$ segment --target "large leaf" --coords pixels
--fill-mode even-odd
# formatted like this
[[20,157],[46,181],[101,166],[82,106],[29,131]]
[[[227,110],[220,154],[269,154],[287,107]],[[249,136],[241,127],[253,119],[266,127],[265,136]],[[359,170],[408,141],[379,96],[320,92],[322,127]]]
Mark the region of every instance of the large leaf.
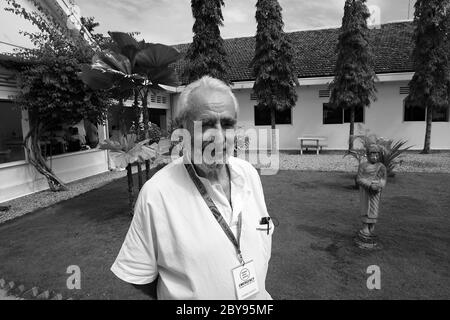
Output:
[[134,87],[136,82],[142,83],[141,78],[137,75],[127,75],[122,73],[118,71],[93,68],[92,69],[88,66],[83,66],[82,71],[78,75],[82,81],[92,89],[95,90],[110,90],[116,88],[120,88],[120,91],[128,91]]
[[136,65],[142,68],[156,68],[169,65],[170,64],[177,61],[181,56],[180,52],[176,49],[172,47],[165,45],[157,43],[145,43],[144,48],[137,53],[136,58]]
[[114,164],[118,167],[122,168],[126,168],[130,164],[137,162],[142,164],[145,160],[149,160],[153,161],[157,158],[158,154],[157,149],[157,144],[155,143],[150,146],[144,145],[149,141],[147,140],[135,144],[133,148],[126,152],[120,151],[116,151],[116,153],[112,155]]
[[[122,136],[117,140],[112,140],[108,139],[103,142],[99,145],[99,148],[105,150],[109,150],[119,152],[127,152],[131,150],[136,144],[135,142],[137,138],[137,134],[127,134],[126,136]],[[142,142],[148,143],[148,140]]]
[[117,46],[119,50],[119,52],[127,57],[130,61],[133,67],[134,64],[135,58],[135,57],[138,52],[140,49],[141,45],[129,34],[121,32],[108,32],[110,36]]
[[82,71],[78,75],[83,82],[87,85],[94,90],[108,90],[113,88],[114,84],[114,77],[110,74],[109,74],[97,69],[91,69],[91,66],[84,65],[81,67]]
[[154,84],[158,84],[172,86],[177,86],[178,84],[178,80],[177,75],[173,68],[168,66],[164,66],[164,67],[149,70],[148,76],[150,81]]
[[109,90],[113,88],[120,88],[120,92],[128,91],[138,85],[142,85],[145,80],[145,77],[139,74],[131,73],[132,69],[129,59],[123,55],[108,50],[94,55],[90,69],[89,67],[83,66],[80,78],[90,87],[95,90],[101,89],[105,90]]
[[125,74],[132,74],[131,65],[130,60],[126,56],[107,50],[104,51],[97,54],[93,57],[93,65],[99,63],[108,65],[112,69],[120,71]]

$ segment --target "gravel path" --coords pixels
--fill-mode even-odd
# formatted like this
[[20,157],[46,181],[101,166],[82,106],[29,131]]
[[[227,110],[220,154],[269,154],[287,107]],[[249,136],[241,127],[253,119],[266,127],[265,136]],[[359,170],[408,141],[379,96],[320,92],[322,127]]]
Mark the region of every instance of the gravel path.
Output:
[[[302,155],[289,153],[280,153],[280,170],[322,171],[330,171],[353,172],[357,172],[357,161],[351,157],[343,157],[344,153],[340,152],[328,153],[324,152],[319,155],[313,154],[306,154]],[[398,172],[437,173],[450,173],[450,151],[446,151],[427,155],[420,154],[417,152],[409,152],[401,156],[401,164],[393,171]]]
[[[115,180],[126,176],[126,171],[112,171],[84,179],[68,184],[70,191],[59,192],[43,191],[6,202],[1,204],[1,206],[12,206],[7,212],[0,212],[0,223],[1,223],[34,211],[38,209],[50,206],[61,201],[69,199],[89,191],[100,187]],[[280,170],[322,171],[357,172],[357,161],[351,157],[343,157],[344,152],[324,152],[319,155],[313,154],[314,153],[301,155],[297,153],[280,153]],[[397,167],[396,172],[444,173],[450,173],[450,151],[446,151],[425,155],[420,154],[417,152],[408,152],[401,156],[402,163]],[[166,156],[161,162],[166,162],[170,160]]]

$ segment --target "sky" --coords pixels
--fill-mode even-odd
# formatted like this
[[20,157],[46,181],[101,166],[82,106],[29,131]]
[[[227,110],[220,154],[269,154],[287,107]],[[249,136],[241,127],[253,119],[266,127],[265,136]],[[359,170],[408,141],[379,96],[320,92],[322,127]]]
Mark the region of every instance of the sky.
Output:
[[[80,9],[81,16],[93,16],[100,25],[95,31],[105,33],[109,31],[140,32],[138,39],[144,39],[148,42],[157,42],[167,44],[187,43],[192,41],[192,31],[193,19],[189,0],[74,0]],[[285,25],[285,31],[292,31],[333,27],[340,27],[345,0],[278,0],[283,10],[283,18]],[[252,36],[256,33],[255,8],[256,0],[224,0],[225,5],[222,9],[224,17],[224,25],[221,29],[221,35],[224,39],[245,36]],[[1,41],[29,47],[27,39],[20,35],[18,30],[33,30],[32,26],[10,13],[0,10],[0,52],[4,51],[5,45]],[[412,9],[414,0],[367,0],[368,5],[379,7],[381,23],[408,19],[408,5],[410,1]],[[0,0],[3,8],[6,4],[5,0]],[[410,19],[414,13],[411,8]]]

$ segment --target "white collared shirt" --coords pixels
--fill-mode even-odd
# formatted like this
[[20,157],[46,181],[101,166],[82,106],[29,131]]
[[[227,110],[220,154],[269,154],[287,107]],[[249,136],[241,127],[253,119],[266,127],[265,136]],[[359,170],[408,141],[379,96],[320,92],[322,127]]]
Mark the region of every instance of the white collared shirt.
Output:
[[[111,269],[114,274],[126,282],[137,284],[146,284],[154,281],[158,275],[157,292],[158,299],[237,299],[231,270],[240,265],[235,248],[216,220],[192,181],[183,163],[183,158],[179,158],[160,170],[144,185],[137,199],[133,220],[118,256]],[[236,230],[238,215],[242,214],[241,250],[245,261],[254,260],[259,291],[252,299],[271,299],[265,288],[266,275],[271,254],[271,240],[274,227],[271,222],[269,235],[260,224],[261,218],[268,216],[261,181],[256,170],[250,163],[231,156],[229,163],[231,182],[231,206],[222,190],[201,178],[217,207],[236,235]]]

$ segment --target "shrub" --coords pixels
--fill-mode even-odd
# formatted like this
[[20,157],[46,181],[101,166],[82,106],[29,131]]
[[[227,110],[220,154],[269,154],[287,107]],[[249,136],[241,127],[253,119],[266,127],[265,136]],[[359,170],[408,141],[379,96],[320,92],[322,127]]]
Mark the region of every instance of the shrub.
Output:
[[367,155],[369,146],[373,144],[377,145],[381,151],[381,157],[380,161],[386,166],[389,178],[395,176],[394,169],[399,165],[401,165],[402,161],[400,156],[407,150],[411,148],[411,146],[403,148],[408,141],[402,140],[395,141],[392,139],[387,139],[379,137],[374,134],[367,134],[359,135],[351,137],[354,143],[358,143],[362,146],[358,149],[353,149],[347,152],[344,157],[347,156],[351,156],[358,160],[359,165]]

